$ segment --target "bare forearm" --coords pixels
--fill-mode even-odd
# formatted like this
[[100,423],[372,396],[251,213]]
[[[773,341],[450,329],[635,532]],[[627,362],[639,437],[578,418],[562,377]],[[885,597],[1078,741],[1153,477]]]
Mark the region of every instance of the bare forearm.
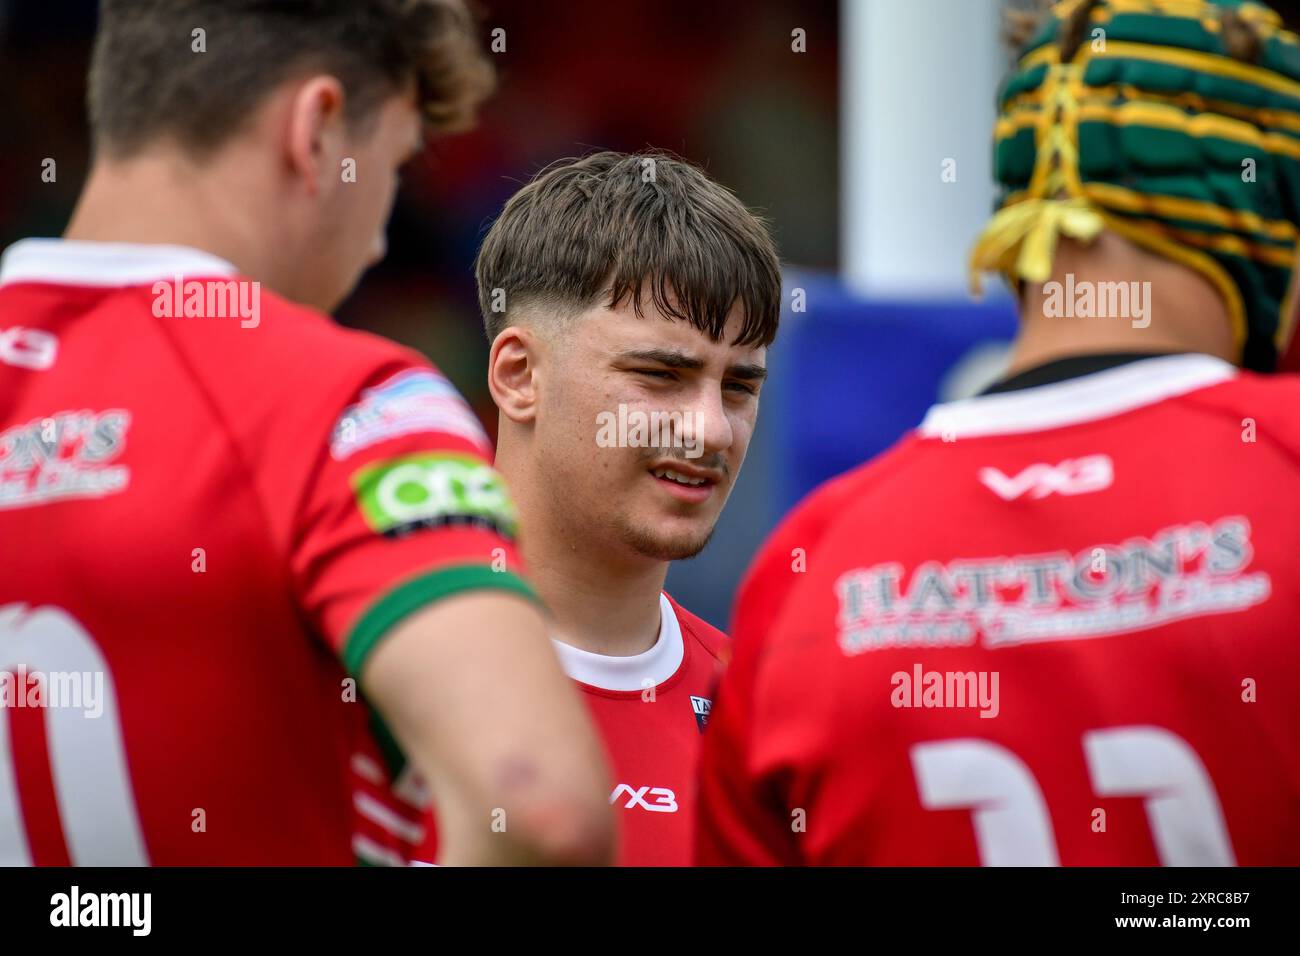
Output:
[[612,854],[612,819],[607,800],[608,778],[598,740],[578,696],[556,662],[540,612],[522,598],[485,590],[449,598],[413,616],[393,630],[374,651],[362,675],[364,688],[432,789],[439,828],[440,862],[456,864],[605,864]]

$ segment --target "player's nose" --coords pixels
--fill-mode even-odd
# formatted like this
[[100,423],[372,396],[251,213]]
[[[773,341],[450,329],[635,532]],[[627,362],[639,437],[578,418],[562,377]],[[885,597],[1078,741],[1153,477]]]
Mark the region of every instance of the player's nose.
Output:
[[726,412],[720,390],[708,389],[695,404],[692,410],[691,423],[697,441],[700,445],[704,454],[708,455],[724,452],[732,446],[735,437],[730,418]]

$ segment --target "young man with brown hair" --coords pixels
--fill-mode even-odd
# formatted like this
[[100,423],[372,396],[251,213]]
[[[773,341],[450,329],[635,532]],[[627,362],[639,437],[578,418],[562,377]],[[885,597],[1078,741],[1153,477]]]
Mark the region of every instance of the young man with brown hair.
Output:
[[451,385],[419,356],[384,340],[340,328],[324,317],[381,256],[400,166],[420,149],[424,133],[465,125],[492,79],[460,0],[104,0],[89,81],[95,164],[64,239],[18,242],[0,265],[0,307],[6,344],[0,366],[0,668],[101,676],[100,721],[51,707],[0,720],[0,860],[7,863],[140,864],[334,864],[383,855],[354,834],[354,767],[375,773],[358,684],[401,749],[433,784],[448,863],[604,862],[612,834],[601,755],[589,721],[558,667],[530,587],[516,572],[512,509],[481,429]]
[[[703,864],[932,865],[1293,865],[1300,861],[1300,642],[1300,586],[1294,557],[1300,548],[1300,379],[1271,373],[1293,334],[1300,199],[1300,40],[1263,4],[1068,0],[1039,24],[1000,95],[995,157],[1002,205],[975,247],[972,269],[1003,272],[1019,292],[1021,325],[1008,376],[981,396],[932,408],[920,427],[882,457],[821,487],[781,524],[756,560],[737,599],[734,660],[724,680],[704,754],[698,856]],[[806,552],[806,573],[791,573],[791,551]]]
[[615,776],[610,800],[618,813],[621,837],[618,860],[624,865],[686,865],[694,804],[694,766],[726,637],[662,593],[669,561],[691,558],[705,547],[743,463],[756,421],[768,347],[777,333],[781,289],[778,256],[765,226],[735,196],[696,168],[665,154],[600,153],[554,164],[509,200],[483,242],[477,263],[480,304],[490,342],[489,386],[500,413],[497,465],[517,497],[522,554],[553,617],[555,644],[567,673],[578,683],[603,735]]

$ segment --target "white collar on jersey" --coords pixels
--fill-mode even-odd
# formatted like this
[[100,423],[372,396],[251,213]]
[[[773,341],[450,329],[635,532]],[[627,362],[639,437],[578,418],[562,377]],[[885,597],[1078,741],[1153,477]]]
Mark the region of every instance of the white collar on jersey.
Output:
[[1232,378],[1238,369],[1222,359],[1202,354],[1179,354],[1143,359],[1069,380],[932,406],[917,432],[924,438],[949,436],[956,438],[1031,432],[1106,418]]
[[171,280],[178,276],[224,276],[237,274],[236,267],[222,258],[200,250],[184,246],[50,239],[24,239],[10,246],[0,258],[0,285],[29,282],[98,287],[121,287],[146,284],[161,280]]
[[592,653],[554,639],[553,643],[562,666],[570,678],[588,685],[609,691],[639,691],[662,684],[676,673],[684,658],[684,643],[679,621],[666,595],[660,593],[661,625],[657,641],[650,649],[640,654],[626,657],[609,656]]

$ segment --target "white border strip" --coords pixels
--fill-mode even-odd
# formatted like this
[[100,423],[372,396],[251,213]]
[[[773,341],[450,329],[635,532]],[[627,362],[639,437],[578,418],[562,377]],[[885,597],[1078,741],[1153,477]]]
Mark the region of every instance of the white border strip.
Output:
[[1237,368],[1222,359],[1200,353],[1154,357],[1062,382],[932,406],[917,431],[921,437],[960,439],[987,435],[1031,432],[1106,418],[1227,380],[1237,375]]
[[224,259],[200,250],[184,246],[62,240],[58,239],[24,239],[10,246],[0,258],[0,286],[21,283],[40,283],[96,287],[126,287],[173,279],[177,276],[232,276],[238,274],[236,267]]
[[591,653],[553,638],[553,643],[562,667],[570,678],[597,688],[614,691],[639,691],[662,684],[676,673],[684,657],[684,645],[679,622],[668,598],[660,593],[661,625],[659,636],[654,646],[641,654],[627,657],[618,657]]

